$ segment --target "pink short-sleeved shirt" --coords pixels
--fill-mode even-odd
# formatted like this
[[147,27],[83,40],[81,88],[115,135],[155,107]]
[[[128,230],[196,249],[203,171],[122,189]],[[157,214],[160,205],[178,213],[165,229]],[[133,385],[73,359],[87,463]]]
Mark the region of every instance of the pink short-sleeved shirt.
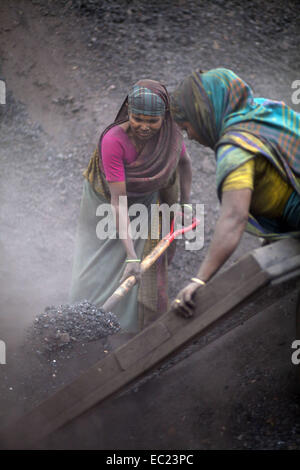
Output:
[[[138,155],[136,149],[126,133],[121,127],[117,125],[110,129],[103,138],[101,144],[101,151],[102,159],[106,180],[109,182],[120,182],[125,181],[125,164],[127,165],[135,161]],[[182,145],[181,157],[185,154],[186,150],[184,141]]]

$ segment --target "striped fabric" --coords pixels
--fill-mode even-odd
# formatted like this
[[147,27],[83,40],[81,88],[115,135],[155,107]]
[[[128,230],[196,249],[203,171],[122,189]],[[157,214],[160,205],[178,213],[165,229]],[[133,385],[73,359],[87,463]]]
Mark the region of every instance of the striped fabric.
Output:
[[[132,197],[136,197],[166,188],[172,183],[182,150],[183,137],[179,128],[172,118],[170,113],[169,98],[168,92],[164,85],[159,82],[148,79],[137,81],[134,87],[149,89],[158,99],[163,101],[166,110],[161,128],[157,134],[146,142],[135,161],[125,167],[127,196]],[[113,127],[119,125],[124,122],[128,121],[128,95],[127,95],[113,123],[108,126],[102,133],[99,140],[98,148],[94,153],[87,168],[83,174],[90,182],[95,190],[101,193],[103,184],[102,179],[105,175],[101,153],[101,144],[103,136]]]
[[[300,193],[300,181],[296,174],[290,167],[284,158],[279,158],[273,150],[265,143],[260,139],[246,132],[233,132],[225,136],[216,147],[217,168],[216,179],[219,197],[223,180],[236,168],[252,158],[259,155],[262,155],[267,158],[280,174],[284,180],[290,183],[296,191]],[[241,148],[248,152],[238,152],[236,148]]]
[[166,107],[164,102],[162,98],[148,88],[141,86],[135,85],[132,89],[128,95],[128,109],[130,113],[136,114],[140,114],[150,116],[160,116],[165,114]]
[[[268,150],[268,146],[261,146],[260,150],[254,152],[254,148],[250,147],[247,141],[247,136],[245,133],[246,144],[243,148],[249,151],[238,152],[239,147],[236,144],[231,146],[225,145],[219,146],[217,152],[217,158],[218,162],[216,175],[219,200],[221,196],[222,183],[229,174],[244,163],[257,156],[262,155],[268,159],[277,170],[284,180],[290,183],[293,187],[296,194],[300,194],[300,178],[297,178],[289,167],[283,164],[274,157],[274,152]],[[283,232],[282,227],[282,223],[280,224],[274,220],[272,222],[264,217],[255,217],[250,213],[246,230],[253,235],[274,240],[292,237],[300,238],[300,232],[296,231],[290,232]],[[260,140],[252,137],[253,141]],[[242,139],[242,134],[237,137]]]
[[[119,239],[99,240],[95,235],[99,217],[96,217],[96,209],[102,203],[107,204],[111,198],[108,182],[105,177],[101,154],[101,139],[111,128],[129,120],[128,119],[127,95],[114,122],[107,127],[100,136],[99,144],[83,174],[86,179],[84,187],[74,261],[71,295],[73,302],[83,297],[98,305],[102,305],[115,289],[123,272],[126,253]],[[169,107],[169,95],[164,85],[152,80],[141,80],[136,83],[137,88],[148,89],[159,98],[157,104],[163,101],[166,110],[162,126],[155,138],[149,140],[139,154],[137,160],[125,167],[128,204],[142,203],[151,209],[151,204],[165,203],[171,205],[178,201],[179,193],[179,182],[178,163],[181,155],[183,138],[180,130],[171,117]],[[118,306],[115,313],[119,311],[121,327],[128,331],[132,331],[142,329],[168,309],[168,287],[167,270],[169,254],[165,253],[143,276],[142,280]],[[139,248],[135,247],[138,257],[143,258],[148,255],[159,241],[149,233],[149,238],[141,245],[137,239]],[[160,222],[158,218],[153,226],[161,236]],[[101,271],[107,274],[99,278]]]
[[[250,87],[232,71],[223,68],[219,68],[204,72],[197,71],[185,79],[178,89],[174,92],[171,98],[171,111],[176,121],[189,121],[192,125],[203,142],[215,151],[217,162],[217,171],[216,175],[218,195],[220,199],[222,183],[228,174],[250,159],[260,154],[267,158],[276,168],[285,180],[290,182],[296,192],[300,194],[300,118],[300,114],[291,109],[284,102],[274,101],[263,98],[254,98]],[[287,236],[295,236],[294,232],[283,234],[276,233],[264,228],[251,214],[249,218],[248,230],[255,235],[280,238]],[[233,150],[240,147],[248,152],[237,153]],[[295,234],[300,237],[300,232]]]

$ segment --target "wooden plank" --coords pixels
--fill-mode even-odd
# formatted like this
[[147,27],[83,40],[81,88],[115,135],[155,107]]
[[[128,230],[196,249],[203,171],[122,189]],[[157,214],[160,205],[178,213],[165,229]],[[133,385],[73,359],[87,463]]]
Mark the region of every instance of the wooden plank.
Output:
[[264,271],[269,267],[274,266],[279,263],[300,254],[300,240],[296,239],[284,239],[286,240],[278,241],[267,246],[261,247],[256,249],[251,252],[253,256],[259,264]]
[[[171,335],[167,328],[163,323],[159,321],[151,325],[140,334],[138,340],[130,341],[126,347],[121,347],[114,353],[119,363],[122,370],[126,370],[131,366],[138,360],[149,354],[162,343],[169,339]],[[144,348],[139,347],[142,343]]]
[[300,263],[300,255],[298,255],[280,262],[274,266],[268,267],[267,270],[273,280],[274,279],[280,277],[281,277],[298,269],[299,269]]
[[[96,404],[107,398],[138,377],[159,363],[192,339],[219,321],[241,302],[270,281],[271,277],[268,269],[261,268],[283,261],[279,243],[275,248],[265,247],[259,250],[267,249],[268,253],[261,252],[245,256],[226,271],[214,279],[203,289],[199,289],[196,294],[196,306],[195,315],[190,319],[183,318],[170,311],[163,315],[146,329],[137,335],[130,341],[116,350],[100,361],[66,387],[59,391],[11,426],[1,432],[0,437],[5,443],[5,448],[30,448],[36,442],[72,420]],[[291,248],[284,246],[284,256],[292,257],[296,255],[299,250],[299,243]]]
[[[150,368],[181,346],[189,339],[199,333],[201,329],[214,322],[231,308],[259,287],[266,283],[268,279],[254,259],[249,255],[213,281],[197,295],[196,301],[199,307],[190,321],[176,315],[172,312],[167,313],[127,343],[96,364],[72,383],[62,389],[21,419],[14,425],[6,431],[5,436],[8,446],[25,448],[76,417],[100,401],[106,398]],[[228,285],[234,285],[234,289],[229,292]],[[226,291],[228,296],[223,296]],[[206,312],[206,316],[200,317]]]

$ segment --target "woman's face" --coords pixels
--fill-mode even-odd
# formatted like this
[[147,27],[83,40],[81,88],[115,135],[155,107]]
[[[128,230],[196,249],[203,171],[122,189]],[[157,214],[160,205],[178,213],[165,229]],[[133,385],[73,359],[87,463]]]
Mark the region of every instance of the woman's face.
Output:
[[189,121],[183,121],[181,122],[177,122],[177,123],[182,130],[186,132],[189,140],[194,140],[201,144],[201,145],[208,146],[208,144],[202,140],[200,136],[198,135],[196,131],[192,125]]
[[162,125],[164,118],[163,116],[150,116],[146,115],[129,113],[129,122],[132,133],[134,136],[141,140],[147,140],[154,136],[160,129]]

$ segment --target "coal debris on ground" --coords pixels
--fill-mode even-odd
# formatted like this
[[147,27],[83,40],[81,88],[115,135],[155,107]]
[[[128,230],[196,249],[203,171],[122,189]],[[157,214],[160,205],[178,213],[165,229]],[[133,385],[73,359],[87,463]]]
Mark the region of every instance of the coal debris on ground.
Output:
[[49,306],[45,308],[44,312],[36,316],[32,324],[28,329],[27,334],[27,340],[38,345],[38,350],[40,353],[53,351],[66,346],[71,346],[75,342],[88,342],[95,341],[116,333],[121,329],[117,317],[111,312],[107,312],[85,300],[84,301],[72,304],[67,304],[56,306]]

